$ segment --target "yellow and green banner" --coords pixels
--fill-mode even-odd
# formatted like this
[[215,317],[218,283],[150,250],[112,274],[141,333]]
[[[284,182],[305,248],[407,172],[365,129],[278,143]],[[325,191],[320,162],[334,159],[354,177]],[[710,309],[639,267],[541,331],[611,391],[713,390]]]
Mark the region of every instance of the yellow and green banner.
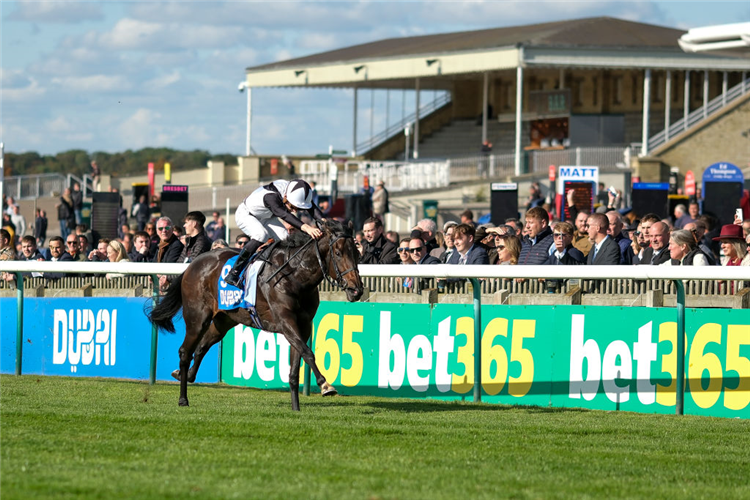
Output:
[[[482,307],[482,401],[494,403],[584,408],[674,414],[676,401],[676,310],[668,308],[633,308],[578,306],[503,306],[487,305]],[[472,400],[474,380],[474,322],[472,305],[374,304],[327,302],[322,303],[314,321],[313,344],[318,367],[341,394]],[[685,414],[750,418],[750,310],[688,309],[686,313],[686,377]],[[288,389],[289,345],[282,335],[238,326],[223,339],[221,379],[228,384],[264,388]]]

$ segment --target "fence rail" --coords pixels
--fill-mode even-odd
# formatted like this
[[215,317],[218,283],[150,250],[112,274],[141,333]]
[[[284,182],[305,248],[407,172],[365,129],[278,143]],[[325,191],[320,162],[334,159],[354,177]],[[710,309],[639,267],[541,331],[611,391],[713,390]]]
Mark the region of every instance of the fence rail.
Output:
[[705,106],[700,107],[688,114],[687,119],[684,117],[671,124],[669,128],[662,131],[649,138],[648,143],[650,152],[667,142],[671,138],[687,130],[691,127],[712,115],[728,104],[750,91],[750,78],[748,78],[713,99]]
[[[416,113],[411,113],[399,121],[389,126],[381,132],[361,142],[356,144],[356,153],[362,155],[391,138],[393,136],[403,131],[406,126],[416,120]],[[420,107],[420,120],[430,113],[446,105],[451,102],[451,96],[450,92],[446,92]]]
[[44,197],[60,196],[65,188],[69,185],[67,177],[60,174],[38,174],[34,175],[11,176],[5,177],[3,190],[5,195],[13,197],[15,199],[30,199]]

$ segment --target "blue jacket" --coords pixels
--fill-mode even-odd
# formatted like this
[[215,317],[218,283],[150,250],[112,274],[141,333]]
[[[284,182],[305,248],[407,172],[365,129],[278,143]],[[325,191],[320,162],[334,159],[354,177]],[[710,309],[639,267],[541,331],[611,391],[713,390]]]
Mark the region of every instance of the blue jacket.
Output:
[[[469,250],[467,254],[466,265],[474,265],[489,264],[489,259],[486,250],[474,244]],[[459,264],[460,254],[456,249],[453,253],[447,263],[450,264]]]
[[532,245],[530,237],[523,238],[521,250],[518,261],[518,265],[540,265],[545,264],[549,257],[549,252],[550,248],[554,243],[553,231],[548,227],[537,235],[537,243]]
[[634,253],[631,245],[633,241],[624,236],[622,231],[618,236],[614,238],[615,242],[619,245],[620,249],[620,265],[632,265],[634,261]]

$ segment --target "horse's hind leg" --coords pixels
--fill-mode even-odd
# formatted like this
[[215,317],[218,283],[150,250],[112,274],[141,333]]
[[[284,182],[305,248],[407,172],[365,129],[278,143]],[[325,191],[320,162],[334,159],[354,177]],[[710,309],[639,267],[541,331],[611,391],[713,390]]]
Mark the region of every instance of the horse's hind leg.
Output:
[[186,335],[182,345],[179,349],[180,367],[180,389],[179,406],[189,406],[187,394],[188,373],[193,354],[209,327],[212,321],[211,312],[207,307],[203,310],[199,311],[190,311],[183,309],[183,315],[186,327]]
[[199,344],[194,355],[193,364],[188,373],[188,383],[194,383],[196,379],[198,370],[203,359],[213,345],[221,341],[229,330],[234,327],[237,323],[224,314],[218,314],[214,318],[212,323],[208,330]]

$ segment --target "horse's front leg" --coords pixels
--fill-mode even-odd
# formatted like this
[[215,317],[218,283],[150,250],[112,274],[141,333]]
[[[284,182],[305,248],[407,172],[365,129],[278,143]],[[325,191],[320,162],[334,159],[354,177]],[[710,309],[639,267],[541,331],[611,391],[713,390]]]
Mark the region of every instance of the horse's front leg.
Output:
[[188,351],[185,347],[185,343],[179,348],[180,367],[179,370],[180,390],[179,403],[178,401],[179,406],[189,406],[187,394],[188,372],[190,365],[192,354],[187,352]]
[[291,396],[292,411],[300,411],[299,402],[299,385],[300,365],[301,355],[297,349],[292,348],[290,351],[290,358],[291,356],[290,364],[289,383]]

